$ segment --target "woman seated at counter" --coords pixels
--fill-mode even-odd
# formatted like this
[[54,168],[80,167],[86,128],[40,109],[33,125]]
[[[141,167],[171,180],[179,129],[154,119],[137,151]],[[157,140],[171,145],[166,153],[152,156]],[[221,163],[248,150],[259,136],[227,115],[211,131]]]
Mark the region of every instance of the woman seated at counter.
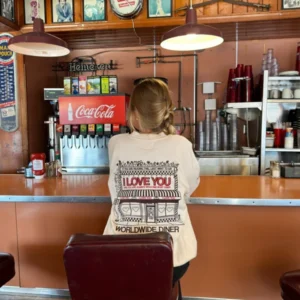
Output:
[[186,201],[199,184],[200,169],[199,164],[193,153],[192,145],[185,137],[175,134],[175,129],[173,125],[173,105],[167,85],[162,81],[154,79],[145,79],[135,87],[129,105],[128,120],[131,133],[117,135],[111,138],[108,146],[110,166],[109,186],[112,202],[111,212],[103,234],[135,234],[168,231],[173,237],[173,262],[174,266],[173,279],[173,285],[182,277],[188,268],[190,260],[196,257],[197,251],[197,241],[191,223],[187,208]]

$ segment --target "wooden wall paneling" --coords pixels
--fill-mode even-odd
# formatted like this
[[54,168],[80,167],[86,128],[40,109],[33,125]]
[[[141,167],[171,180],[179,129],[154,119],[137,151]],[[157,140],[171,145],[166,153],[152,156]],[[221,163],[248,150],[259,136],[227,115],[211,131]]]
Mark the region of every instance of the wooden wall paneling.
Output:
[[25,17],[24,4],[24,0],[23,1],[21,0],[15,0],[16,8],[16,16],[18,25],[21,27],[25,24]]
[[51,24],[52,22],[52,0],[45,0],[45,10],[46,24]]
[[232,4],[221,1],[218,4],[218,15],[227,15],[232,14],[233,10],[233,6]]
[[24,60],[24,56],[22,55],[17,55],[18,73],[18,88],[19,110],[19,120],[20,128],[22,139],[22,143],[21,150],[23,155],[22,162],[22,166],[27,166],[28,162],[29,162],[28,145],[28,138],[27,107],[26,86],[25,67]]
[[204,14],[204,16],[217,16],[218,14],[218,3],[213,4],[209,5],[208,5],[203,8]]
[[[245,6],[237,5],[233,5],[233,9],[232,13],[235,14],[246,14],[247,12],[247,7]],[[252,0],[255,1],[257,0]]]
[[[277,8],[278,11],[282,10],[282,1],[284,0],[276,0]],[[275,3],[274,4],[275,6]]]
[[74,1],[73,4],[73,8],[74,22],[83,22],[83,0],[72,0]]
[[[139,46],[139,41],[132,28],[128,29],[110,30],[102,30],[92,31],[92,30],[76,32],[57,32],[54,34],[68,42],[70,48],[75,49],[102,48],[108,48],[125,47]],[[290,19],[286,20],[278,20],[247,22],[239,22],[239,40],[245,40],[266,39],[275,38],[273,39],[292,38],[299,37],[298,29],[300,25],[300,19]],[[158,45],[163,33],[174,27],[169,26],[167,27],[143,28],[136,28],[136,33],[141,39],[142,45],[153,45],[154,34]],[[236,41],[235,31],[236,23],[230,22],[232,23],[221,23],[211,25],[221,30],[225,41]],[[198,12],[201,9],[197,9]]]
[[263,0],[263,4],[269,4],[271,5],[270,9],[270,13],[271,12],[279,11],[281,8],[281,3],[280,1],[282,0]]
[[[252,7],[247,7],[247,13],[255,13],[259,11],[256,9],[257,8]],[[248,3],[262,3],[263,0],[254,0],[256,1],[252,0],[247,0]]]
[[56,58],[44,58],[29,56],[25,56],[26,74],[27,98],[28,129],[28,154],[40,152],[48,154],[47,150],[48,136],[48,127],[44,123],[48,118],[49,116],[53,115],[53,111],[49,101],[44,101],[43,93],[44,87],[52,88],[56,87],[56,76],[55,72],[52,72],[52,65],[56,63]]
[[[10,21],[4,17],[0,16],[0,23],[1,27],[0,26],[1,32],[8,31],[12,31],[19,30],[20,28],[20,26],[15,23]],[[1,26],[2,27],[4,28],[2,30]]]

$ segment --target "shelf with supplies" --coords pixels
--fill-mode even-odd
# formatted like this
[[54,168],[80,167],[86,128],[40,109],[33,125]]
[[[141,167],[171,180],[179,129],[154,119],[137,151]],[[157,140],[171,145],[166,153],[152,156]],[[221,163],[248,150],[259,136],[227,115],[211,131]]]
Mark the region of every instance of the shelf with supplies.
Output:
[[269,79],[269,81],[278,81],[285,80],[283,81],[296,80],[300,80],[300,76],[272,76],[268,77]]
[[300,148],[287,149],[285,148],[266,148],[265,151],[268,152],[300,152]]
[[267,99],[267,102],[270,103],[286,103],[291,104],[296,103],[300,103],[300,99]]
[[225,110],[227,108],[243,109],[252,108],[256,108],[260,110],[262,109],[262,102],[231,102],[233,103],[228,103],[224,105]]
[[[264,175],[267,169],[269,168],[271,161],[281,161],[285,163],[293,162],[300,162],[300,147],[297,136],[293,135],[294,142],[293,143],[294,148],[283,148],[286,136],[285,130],[288,123],[288,128],[292,128],[292,133],[299,129],[300,121],[298,114],[300,109],[299,105],[300,101],[300,76],[294,76],[290,75],[286,76],[273,76],[269,77],[269,72],[264,70],[263,79],[263,89],[262,104],[261,108],[262,112],[261,129],[260,174]],[[279,148],[269,148],[267,141],[267,127],[269,123],[270,128],[273,123],[273,129],[274,143],[279,141],[278,134],[280,137],[280,145],[275,144]],[[274,127],[275,124],[280,127]]]

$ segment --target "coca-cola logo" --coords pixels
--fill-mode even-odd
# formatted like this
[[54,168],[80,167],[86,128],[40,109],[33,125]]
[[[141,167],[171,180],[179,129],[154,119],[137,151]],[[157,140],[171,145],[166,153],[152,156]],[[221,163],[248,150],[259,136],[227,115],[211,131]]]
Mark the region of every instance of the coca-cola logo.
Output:
[[109,119],[114,117],[114,109],[116,105],[107,105],[103,104],[95,108],[89,108],[84,105],[79,106],[76,111],[75,114],[75,115],[77,119],[86,118],[95,118],[104,119],[108,118]]

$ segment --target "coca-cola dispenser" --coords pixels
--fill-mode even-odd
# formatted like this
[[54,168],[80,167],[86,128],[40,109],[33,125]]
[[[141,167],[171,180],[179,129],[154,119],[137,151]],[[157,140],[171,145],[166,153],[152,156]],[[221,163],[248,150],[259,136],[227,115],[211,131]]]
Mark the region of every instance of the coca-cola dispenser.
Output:
[[111,136],[117,134],[122,133],[127,131],[126,120],[126,111],[129,101],[129,96],[124,94],[106,95],[67,95],[59,96],[58,100],[59,104],[59,122],[56,127],[59,140],[60,155],[63,174],[87,174],[104,173],[108,172],[108,166],[109,166],[107,145]]

